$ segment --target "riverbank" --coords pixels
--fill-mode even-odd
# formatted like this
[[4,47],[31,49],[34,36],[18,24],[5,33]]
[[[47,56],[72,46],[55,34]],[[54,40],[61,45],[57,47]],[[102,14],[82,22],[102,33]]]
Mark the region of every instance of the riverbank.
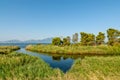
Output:
[[0,54],[7,54],[20,49],[20,47],[16,46],[0,46]]
[[84,59],[80,60],[81,59],[76,60],[72,67],[64,76],[66,80],[67,80],[66,78],[67,76],[68,80],[71,80],[69,79],[74,80],[119,80],[120,76],[120,67],[119,69],[120,63],[120,56],[116,56],[102,57],[95,56],[93,57],[85,57]]
[[[5,55],[0,54],[0,79],[2,80],[6,79],[4,80],[35,80],[39,79],[42,80],[46,78],[47,79],[48,77],[52,77],[56,75],[62,74],[62,72],[58,69],[53,69],[41,59],[36,57],[31,56],[19,53],[13,52],[13,53]],[[61,73],[58,73],[59,72]]]
[[11,80],[34,80],[38,79],[41,80],[101,80],[99,79],[106,80],[118,80],[120,77],[120,67],[119,69],[120,63],[120,56],[117,56],[101,57],[96,56],[92,57],[87,57],[87,56],[83,59],[77,59],[74,63],[71,69],[66,73],[61,72],[59,69],[53,69],[41,59],[36,57],[31,56],[19,53],[14,52],[14,53],[9,54],[5,55],[0,54],[0,79]]
[[120,67],[119,69],[120,63],[120,56],[105,56],[84,56],[84,58],[82,59],[80,58],[76,60],[75,61],[72,66],[70,70],[65,73],[64,73],[59,69],[54,69],[52,68],[40,58],[32,56],[29,55],[16,52],[11,52],[13,53],[5,54],[0,54],[0,80],[33,80],[119,80],[120,78]]
[[104,46],[106,45],[102,46],[66,46],[60,47],[62,46],[47,45],[28,45],[26,48],[26,50],[37,52],[45,53],[60,54],[76,55],[120,55],[120,47],[112,46]]

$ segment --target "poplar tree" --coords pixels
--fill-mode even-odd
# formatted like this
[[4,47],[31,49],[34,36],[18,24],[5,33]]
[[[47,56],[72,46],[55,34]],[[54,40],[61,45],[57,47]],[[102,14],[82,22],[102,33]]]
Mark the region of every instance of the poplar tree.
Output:
[[78,41],[78,33],[75,33],[73,36],[72,41],[75,43],[79,42]]

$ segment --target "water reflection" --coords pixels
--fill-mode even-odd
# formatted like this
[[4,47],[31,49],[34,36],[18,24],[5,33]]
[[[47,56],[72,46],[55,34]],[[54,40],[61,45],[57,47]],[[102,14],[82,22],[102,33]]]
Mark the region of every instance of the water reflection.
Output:
[[22,52],[21,53],[30,55],[38,57],[42,59],[47,63],[53,68],[58,68],[62,70],[64,72],[68,71],[71,67],[75,59],[81,58],[81,56],[77,55],[62,55],[64,54],[60,55],[61,54],[57,55],[59,54],[54,54],[40,53],[27,51],[24,49],[26,45],[31,44],[37,44],[35,43],[1,43],[0,45],[14,45],[22,47],[20,48],[22,49],[18,50],[18,52]]
[[85,56],[83,55],[73,55],[61,54],[55,54],[47,53],[43,53],[35,52],[37,53],[48,56],[52,56],[52,59],[58,61],[60,61],[63,57],[63,60],[70,59],[68,58],[75,60],[79,58],[83,59]]
[[68,57],[63,57],[64,60],[68,59]]
[[77,59],[81,57],[82,56],[76,55],[61,55],[55,54],[41,53],[27,51],[23,48],[17,51],[19,52],[23,52],[21,53],[27,54],[38,57],[42,59],[47,63],[53,68],[58,68],[62,70],[64,72],[68,71],[71,67],[75,59]]
[[61,56],[52,56],[52,59],[58,61],[62,60],[61,59]]

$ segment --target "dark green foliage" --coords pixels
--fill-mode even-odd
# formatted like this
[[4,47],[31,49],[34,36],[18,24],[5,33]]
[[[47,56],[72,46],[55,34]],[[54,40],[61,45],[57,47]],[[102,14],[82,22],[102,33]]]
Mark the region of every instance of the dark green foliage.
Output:
[[113,46],[115,42],[119,42],[120,32],[120,31],[112,28],[109,28],[107,31],[108,42],[108,46],[109,45]]
[[86,40],[88,36],[87,35],[87,34],[83,32],[79,33],[81,34],[81,45],[85,45],[86,47],[87,43],[87,40]]
[[[85,46],[91,46],[104,44],[105,42],[104,43],[105,38],[105,34],[101,32],[99,32],[99,33],[95,38],[95,35],[94,34],[84,33],[86,32],[82,32],[80,33],[81,37],[80,40],[81,38],[80,45]],[[120,31],[112,28],[109,28],[107,31],[108,43],[107,41],[108,45],[114,46],[112,45],[115,45],[120,44]],[[52,40],[52,44],[55,45],[59,46],[59,45],[63,46],[68,45],[70,45],[70,37],[68,36],[67,38],[63,38],[63,42],[59,37],[57,37]],[[72,42],[76,44],[78,43],[78,33],[75,33],[72,38]]]
[[94,34],[90,34],[83,32],[79,33],[81,34],[81,45],[87,46],[91,46],[95,45],[95,35]]
[[68,43],[67,38],[63,38],[63,45],[68,45]]
[[64,46],[69,45],[70,45],[70,38],[68,36],[67,38],[63,38],[63,44]]
[[99,32],[99,33],[96,37],[96,44],[99,45],[104,44],[105,36],[105,34],[101,32]]
[[63,42],[62,41],[59,37],[55,37],[54,39],[53,37],[52,44],[57,46],[62,45]]

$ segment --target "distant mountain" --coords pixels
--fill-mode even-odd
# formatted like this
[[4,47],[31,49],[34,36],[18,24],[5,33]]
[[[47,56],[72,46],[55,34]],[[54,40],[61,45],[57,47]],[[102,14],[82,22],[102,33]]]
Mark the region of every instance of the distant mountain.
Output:
[[23,42],[25,43],[51,43],[53,38],[44,38],[46,39],[38,40],[29,40]]
[[52,43],[52,39],[54,38],[46,38],[39,41],[42,43]]
[[51,43],[53,38],[44,38],[46,39],[38,40],[25,40],[27,41],[14,40],[2,41],[0,41],[0,43]]
[[19,40],[10,40],[6,41],[0,41],[0,43],[21,43],[21,41]]

